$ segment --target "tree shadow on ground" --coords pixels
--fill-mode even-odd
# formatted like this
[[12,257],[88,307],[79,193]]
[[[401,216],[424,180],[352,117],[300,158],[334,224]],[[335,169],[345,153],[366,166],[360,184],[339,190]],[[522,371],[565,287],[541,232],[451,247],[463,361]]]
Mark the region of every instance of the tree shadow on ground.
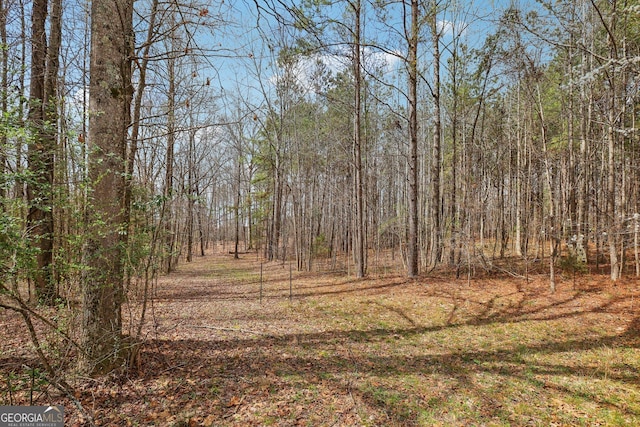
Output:
[[[299,299],[314,297],[345,295],[353,295],[380,292],[408,284],[407,279],[390,278],[383,283],[377,281],[362,279],[350,279],[346,278],[336,281],[336,277],[332,276],[327,279],[333,282],[323,283],[313,282],[309,284],[300,280],[300,276],[293,279],[291,289],[288,278],[274,278],[262,280],[262,295],[264,299],[277,299],[288,298],[290,290],[292,290],[292,298]],[[189,301],[201,299],[222,301],[259,300],[261,280],[254,278],[247,280],[237,280],[220,277],[216,278],[204,279],[196,274],[192,274],[185,285],[175,284],[169,288],[158,291],[155,301]]]
[[[535,388],[553,389],[559,398],[578,395],[584,399],[631,417],[640,417],[638,410],[624,404],[608,401],[606,395],[576,391],[565,385],[554,383],[540,383],[539,376],[559,376],[611,381],[638,388],[638,367],[622,364],[609,371],[596,366],[575,367],[569,364],[541,362],[531,363],[537,356],[609,348],[640,348],[637,320],[628,330],[619,335],[590,338],[579,338],[491,350],[468,349],[421,355],[378,355],[351,350],[358,343],[372,343],[384,336],[402,336],[428,333],[437,328],[413,328],[396,330],[345,331],[292,335],[216,342],[191,340],[165,341],[161,340],[151,341],[146,344],[141,376],[142,381],[153,381],[162,376],[187,379],[182,384],[191,384],[189,393],[207,393],[198,387],[209,386],[214,378],[220,393],[216,409],[221,417],[237,409],[228,403],[238,396],[243,396],[245,405],[264,398],[260,388],[266,384],[279,390],[291,389],[291,394],[310,387],[322,387],[347,401],[350,395],[354,406],[365,405],[363,413],[385,414],[391,425],[405,425],[415,419],[415,406],[428,404],[431,410],[437,410],[447,396],[459,390],[476,398],[484,417],[502,417],[503,404],[476,383],[474,378],[481,374],[496,376],[506,382],[528,383]],[[392,391],[392,386],[374,388],[370,379],[386,384],[394,383],[386,380],[407,377],[419,378],[425,381],[434,381],[444,377],[447,383],[437,396],[425,402],[418,396],[406,396],[402,399],[385,399],[380,390]],[[177,380],[172,391],[180,395],[181,383]],[[274,399],[287,399],[283,394]],[[415,405],[406,402],[418,399]],[[273,390],[267,393],[279,394]]]
[[[512,302],[499,305],[495,298],[473,302],[482,308],[454,322],[452,315],[444,325],[420,326],[404,311],[392,305],[376,302],[379,306],[395,313],[409,323],[411,327],[340,330],[217,340],[150,340],[144,345],[142,370],[134,378],[145,385],[166,377],[168,382],[162,392],[183,396],[212,395],[209,410],[222,420],[251,419],[254,410],[266,401],[278,409],[279,425],[294,425],[295,420],[327,417],[326,410],[339,401],[342,409],[320,425],[349,424],[348,413],[357,425],[359,417],[372,413],[374,425],[410,425],[417,422],[419,408],[435,412],[445,409],[452,396],[462,394],[475,402],[476,410],[484,420],[508,420],[513,424],[527,424],[507,409],[509,396],[491,391],[477,381],[478,376],[490,376],[504,383],[519,383],[522,387],[554,394],[559,399],[580,399],[637,420],[640,416],[639,407],[611,399],[605,393],[579,389],[568,385],[574,380],[587,378],[591,381],[608,381],[640,391],[639,366],[621,363],[606,369],[598,365],[578,366],[559,357],[566,353],[597,351],[607,349],[636,350],[640,348],[640,317],[635,317],[620,333],[583,336],[575,334],[528,344],[509,342],[490,349],[466,347],[455,349],[426,348],[418,354],[400,354],[394,351],[380,353],[373,350],[386,343],[400,343],[420,336],[458,328],[516,324],[525,321],[547,321],[605,312],[615,313],[624,298],[613,297],[590,306],[577,303],[580,292],[534,307],[526,306],[526,296],[517,295]],[[428,397],[398,388],[398,380],[409,378],[436,383]],[[325,391],[302,409],[296,403],[296,396],[318,389]],[[431,293],[452,300],[452,314],[462,303],[457,295],[437,290]],[[544,379],[560,376],[568,379],[563,383]],[[181,398],[172,410],[179,411]]]

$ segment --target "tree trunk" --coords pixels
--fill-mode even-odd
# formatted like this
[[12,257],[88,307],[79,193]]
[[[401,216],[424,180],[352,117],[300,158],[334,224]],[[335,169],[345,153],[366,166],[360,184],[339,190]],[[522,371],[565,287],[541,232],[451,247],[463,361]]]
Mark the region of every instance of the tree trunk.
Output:
[[[236,191],[235,205],[234,209],[235,219],[235,237],[234,256],[235,260],[239,258],[239,251],[240,229],[240,215],[241,193],[241,182],[242,160],[241,150],[239,149],[237,164]],[[239,139],[238,144],[242,143]]]
[[419,25],[418,20],[418,10],[419,4],[418,0],[411,0],[411,26],[410,33],[406,35],[408,43],[408,83],[409,121],[408,125],[409,135],[408,195],[409,209],[407,247],[407,275],[411,278],[416,277],[419,272],[418,227],[419,223],[418,218],[418,134],[417,107],[417,52]]
[[549,220],[548,231],[544,238],[549,239],[550,259],[549,263],[550,279],[550,292],[556,292],[556,276],[555,265],[558,254],[560,242],[560,228],[558,225],[558,202],[554,184],[554,178],[550,162],[547,137],[546,123],[543,104],[540,92],[541,92],[539,82],[536,89],[538,116],[540,120],[540,129],[541,133],[540,138],[542,142],[543,154],[545,183],[544,187],[547,193],[547,212]]
[[187,249],[186,262],[193,262],[194,240],[195,212],[195,173],[195,145],[196,131],[193,125],[193,115],[190,113],[190,121],[192,128],[189,132],[187,172],[187,220],[186,229]]
[[352,63],[355,83],[354,90],[353,156],[354,160],[354,187],[355,217],[354,250],[356,266],[356,277],[361,278],[366,275],[365,218],[363,196],[363,185],[362,146],[363,141],[362,134],[362,105],[361,101],[362,81],[361,40],[361,18],[362,12],[360,0],[356,0],[352,5],[355,21],[353,47],[353,56]]
[[52,305],[57,295],[57,291],[53,275],[53,200],[54,164],[58,122],[56,92],[61,34],[61,22],[62,6],[60,0],[55,0],[52,5],[50,22],[51,44],[47,45],[46,26],[48,11],[48,0],[35,0],[32,7],[31,36],[31,72],[29,102],[29,120],[32,131],[32,138],[28,146],[28,165],[32,178],[27,181],[27,196],[29,207],[27,219],[27,228],[33,243],[38,250],[36,257],[37,267],[34,277],[36,296],[42,302]]
[[282,198],[283,194],[282,171],[280,149],[280,136],[278,136],[278,146],[275,151],[274,167],[273,188],[273,205],[271,211],[271,223],[269,228],[269,232],[267,250],[267,257],[269,261],[277,260],[279,255],[279,251],[282,217]]
[[[5,0],[0,0],[0,46],[4,46],[0,50],[0,110],[8,113],[8,48],[3,48],[8,46],[7,39],[7,18],[8,8],[5,4]],[[7,157],[6,152],[6,146],[8,149],[8,140],[6,132],[0,132],[0,212],[5,211],[5,206],[4,199],[6,195],[5,179],[4,175],[6,170]],[[4,118],[0,118],[0,126],[5,127]]]
[[[127,231],[124,236],[127,250],[130,250],[128,243],[128,236],[135,231],[131,224],[131,207],[133,188],[133,178],[136,155],[138,147],[138,142],[140,127],[142,102],[145,90],[147,85],[146,76],[149,60],[149,54],[155,30],[155,21],[159,0],[153,0],[150,13],[149,21],[149,25],[143,51],[141,53],[142,60],[137,62],[139,75],[133,105],[130,142],[126,155],[126,162],[124,208],[125,210],[124,217],[127,224]],[[162,210],[160,216],[161,222],[164,216],[166,204],[166,199],[162,206]],[[126,280],[130,280],[129,276]]]
[[608,150],[607,190],[607,240],[609,245],[610,265],[611,269],[610,274],[611,281],[617,281],[620,276],[621,270],[621,264],[619,260],[617,250],[619,227],[618,215],[616,201],[616,175],[615,152],[616,140],[615,129],[616,117],[614,105],[615,105],[615,89],[612,88],[612,93],[610,97],[611,104],[609,112],[609,120],[607,136]]
[[[8,112],[8,49],[4,48],[7,44],[7,16],[8,8],[6,8],[4,0],[0,0],[0,46],[4,46],[0,51],[0,110],[4,112]],[[0,213],[5,210],[4,198],[6,197],[5,179],[4,177],[7,159],[5,148],[8,143],[6,132],[0,132]],[[0,126],[5,126],[4,119],[0,119]]]
[[200,201],[201,200],[201,196],[198,182],[196,182],[195,189],[195,194],[199,201],[198,203],[196,217],[197,222],[198,234],[200,246],[200,256],[205,257],[206,239],[204,226],[203,213],[203,207]]
[[[608,155],[607,162],[608,166],[607,175],[607,239],[609,244],[610,264],[610,277],[613,282],[617,281],[621,274],[622,266],[617,253],[619,240],[620,226],[618,207],[616,201],[617,188],[616,187],[616,149],[617,141],[616,128],[618,124],[617,111],[618,106],[617,97],[618,83],[617,72],[613,66],[609,73],[609,98],[608,113],[607,136]],[[617,22],[617,2],[614,0],[611,4],[612,9],[610,19],[607,39],[610,51],[610,58],[614,65],[618,59],[618,55],[616,42],[613,38]]]
[[86,237],[82,283],[83,302],[82,369],[89,374],[99,374],[109,372],[123,361],[121,306],[123,301],[123,242],[122,233],[126,224],[124,201],[125,189],[126,146],[130,121],[130,109],[133,90],[131,80],[131,60],[133,52],[133,0],[94,0],[91,5],[91,45],[89,94],[90,98],[89,136],[89,186],[86,209]]
[[165,160],[165,171],[163,195],[166,212],[164,225],[165,231],[165,242],[164,269],[166,273],[171,273],[175,266],[174,261],[175,257],[176,235],[175,237],[176,224],[174,224],[173,205],[174,181],[173,183],[174,163],[174,149],[176,136],[175,100],[176,96],[175,81],[175,58],[171,55],[168,60],[168,72],[167,117],[167,138]]
[[633,217],[634,223],[633,221],[634,232],[633,230],[634,240],[634,249],[635,269],[635,273],[636,277],[640,277],[640,214],[635,213]]
[[441,213],[442,209],[441,196],[441,115],[440,92],[441,87],[440,80],[440,51],[439,47],[440,37],[440,31],[438,27],[437,12],[437,2],[433,2],[432,7],[431,25],[433,56],[433,67],[434,79],[432,91],[432,95],[434,104],[433,109],[433,146],[431,164],[432,194],[431,207],[431,218],[432,222],[431,233],[432,248],[431,259],[431,263],[434,267],[440,262],[442,255],[442,236]]

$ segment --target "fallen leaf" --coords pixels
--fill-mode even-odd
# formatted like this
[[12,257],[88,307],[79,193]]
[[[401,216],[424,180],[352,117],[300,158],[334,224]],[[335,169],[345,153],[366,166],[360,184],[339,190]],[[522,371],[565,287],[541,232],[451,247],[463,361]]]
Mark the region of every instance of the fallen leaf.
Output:
[[213,415],[209,415],[204,419],[202,423],[203,427],[212,427],[217,419],[217,417]]
[[230,400],[227,405],[227,407],[231,407],[240,405],[241,401],[241,399],[237,396],[233,396]]

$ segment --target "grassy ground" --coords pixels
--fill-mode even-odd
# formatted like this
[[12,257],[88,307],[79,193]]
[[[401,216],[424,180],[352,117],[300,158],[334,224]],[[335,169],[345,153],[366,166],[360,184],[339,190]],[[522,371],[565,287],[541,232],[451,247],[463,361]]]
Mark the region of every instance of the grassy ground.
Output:
[[[293,296],[290,301],[289,265],[264,264],[262,299],[260,303],[260,263],[254,255],[242,255],[240,260],[221,254],[199,259],[158,282],[140,365],[126,374],[95,380],[78,380],[76,397],[91,411],[98,425],[149,426],[511,426],[524,425],[557,426],[640,425],[640,281],[629,279],[612,288],[605,277],[585,276],[560,282],[556,294],[550,294],[546,277],[533,275],[528,280],[509,276],[468,281],[432,274],[413,281],[387,274],[358,281],[345,275],[291,272]],[[82,425],[81,415],[61,396],[68,413],[68,425]],[[7,313],[0,315],[0,327],[11,321]]]

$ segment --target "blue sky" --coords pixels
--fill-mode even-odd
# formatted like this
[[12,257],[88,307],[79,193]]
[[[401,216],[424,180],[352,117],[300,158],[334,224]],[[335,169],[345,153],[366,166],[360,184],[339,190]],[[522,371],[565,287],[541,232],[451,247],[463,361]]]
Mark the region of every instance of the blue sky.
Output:
[[[207,58],[205,67],[211,67],[208,72],[212,77],[212,82],[221,86],[223,97],[233,94],[246,99],[262,96],[258,92],[273,90],[270,86],[278,72],[274,64],[278,52],[265,40],[265,36],[273,38],[275,45],[284,41],[293,45],[296,34],[289,29],[283,28],[271,12],[268,5],[280,5],[287,0],[257,0],[260,12],[253,0],[241,0],[223,4],[227,25],[211,32],[204,30],[198,40],[202,47],[210,46],[223,49],[220,55],[213,55]],[[470,1],[448,0],[444,11],[438,15],[439,27],[444,31],[440,46],[445,63],[453,34],[457,33],[460,41],[472,48],[481,46],[487,34],[493,31],[496,21],[512,1]],[[398,36],[402,30],[402,18],[398,7],[391,11],[388,18],[390,23],[385,26],[378,24],[374,11],[368,1],[362,1],[365,6],[365,31],[368,39],[376,43],[382,42],[392,51],[402,54],[403,45]],[[367,54],[387,63],[389,75],[397,74],[398,59],[374,49],[368,49]],[[344,59],[325,52],[317,55],[308,62],[321,59],[332,69],[337,70]],[[421,46],[421,59],[424,64],[429,64],[431,52],[430,40],[426,39]],[[298,73],[303,81],[309,64],[301,63]],[[531,1],[519,2],[524,5],[531,6]],[[344,3],[339,6],[344,11]]]

